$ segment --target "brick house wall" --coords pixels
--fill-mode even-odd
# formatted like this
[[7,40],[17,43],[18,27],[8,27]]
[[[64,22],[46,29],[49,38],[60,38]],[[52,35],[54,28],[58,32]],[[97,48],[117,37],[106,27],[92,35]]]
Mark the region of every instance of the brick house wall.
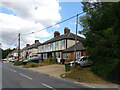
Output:
[[[62,58],[65,59],[65,62],[68,62],[76,60],[75,59],[74,52],[63,52],[62,54]],[[85,56],[86,55],[86,51],[84,50],[82,51],[77,51],[80,52],[80,56]],[[69,54],[70,56],[70,58],[69,59],[64,57],[65,54]]]

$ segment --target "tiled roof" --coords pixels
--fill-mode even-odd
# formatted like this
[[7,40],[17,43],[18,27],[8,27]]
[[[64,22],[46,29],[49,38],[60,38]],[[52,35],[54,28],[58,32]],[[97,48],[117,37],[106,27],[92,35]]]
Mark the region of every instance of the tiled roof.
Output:
[[37,48],[38,48],[39,44],[40,45],[42,44],[39,42],[37,42],[33,44],[29,47],[28,48],[28,49]]
[[[75,40],[75,37],[76,35],[72,33],[68,33],[70,34],[64,34],[57,37],[55,37],[43,43],[44,44],[45,44],[57,41],[64,39],[71,39]],[[77,40],[83,40],[83,38],[79,36],[77,36]]]
[[6,56],[8,57],[12,57],[13,56],[12,53],[10,53]]
[[[76,45],[77,45],[76,51],[85,50],[85,49],[82,43],[80,42],[79,41]],[[75,51],[75,44],[74,45],[63,51],[64,52],[70,52]]]
[[10,53],[17,53],[18,51],[18,49],[14,50]]
[[28,49],[30,47],[23,47],[25,48],[21,49],[21,52]]

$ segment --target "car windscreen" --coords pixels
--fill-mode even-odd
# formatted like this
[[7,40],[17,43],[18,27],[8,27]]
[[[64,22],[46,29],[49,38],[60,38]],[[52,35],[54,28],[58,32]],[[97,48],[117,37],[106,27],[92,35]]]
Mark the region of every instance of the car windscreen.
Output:
[[84,61],[88,59],[85,57],[81,59]]

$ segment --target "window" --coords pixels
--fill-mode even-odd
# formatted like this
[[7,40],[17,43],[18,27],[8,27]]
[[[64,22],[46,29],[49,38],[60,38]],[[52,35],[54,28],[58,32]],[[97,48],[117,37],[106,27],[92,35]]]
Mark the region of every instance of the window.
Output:
[[44,45],[44,52],[46,52],[46,45]]
[[46,44],[45,47],[45,51],[48,52],[49,50],[49,44]]
[[65,46],[65,40],[62,40],[61,42],[61,46]]
[[62,50],[65,49],[65,40],[62,40],[61,43],[61,48]]
[[44,53],[43,55],[43,59],[47,59],[47,53]]
[[66,59],[70,59],[70,53],[66,53],[68,54],[63,54],[63,58]]
[[50,43],[50,51],[53,51],[53,43]]
[[80,58],[80,52],[76,52],[76,59]]
[[44,44],[42,47],[42,51],[44,51]]
[[55,43],[56,50],[58,50],[59,42],[58,41],[56,42]]
[[61,52],[56,52],[56,58],[61,58]]
[[58,40],[56,43],[56,47],[58,47]]

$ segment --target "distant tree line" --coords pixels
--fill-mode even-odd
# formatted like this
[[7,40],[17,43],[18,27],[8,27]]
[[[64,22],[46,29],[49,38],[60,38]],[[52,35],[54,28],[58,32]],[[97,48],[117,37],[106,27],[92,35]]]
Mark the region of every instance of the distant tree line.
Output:
[[12,49],[9,48],[4,50],[2,49],[1,48],[2,54],[2,59],[6,58],[8,54],[14,50],[16,50],[14,49],[16,48]]

